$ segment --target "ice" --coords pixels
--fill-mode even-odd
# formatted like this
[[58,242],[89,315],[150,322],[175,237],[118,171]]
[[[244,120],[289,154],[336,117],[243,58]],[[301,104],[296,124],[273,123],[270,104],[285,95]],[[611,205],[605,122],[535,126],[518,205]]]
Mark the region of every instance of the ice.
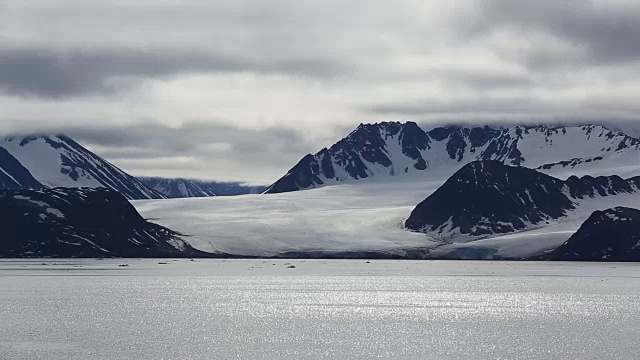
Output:
[[569,212],[567,217],[534,226],[523,232],[493,236],[489,239],[470,238],[449,227],[443,227],[435,239],[402,229],[401,225],[416,205],[438,188],[445,181],[420,181],[414,177],[407,177],[402,181],[396,180],[368,179],[357,182],[289,193],[278,194],[192,199],[144,200],[132,202],[137,210],[146,218],[185,235],[184,239],[195,247],[204,251],[256,256],[270,256],[293,251],[374,251],[401,254],[403,250],[432,248],[441,244],[444,237],[453,243],[440,248],[432,254],[443,254],[461,248],[492,250],[493,254],[502,257],[526,257],[538,255],[558,247],[567,240],[594,211],[620,206],[639,207],[640,193],[591,198],[577,201],[577,210]]
[[323,250],[332,251],[356,251],[371,250],[390,251],[433,246],[433,242],[423,235],[406,231],[400,227],[416,204],[431,193],[442,182],[404,182],[402,188],[390,187],[387,182],[365,181],[357,184],[347,184],[291,193],[226,197],[180,199],[171,199],[159,201],[133,201],[134,205],[141,215],[182,234],[188,235],[183,238],[197,248],[206,251],[219,251],[245,255],[274,255],[282,252]]

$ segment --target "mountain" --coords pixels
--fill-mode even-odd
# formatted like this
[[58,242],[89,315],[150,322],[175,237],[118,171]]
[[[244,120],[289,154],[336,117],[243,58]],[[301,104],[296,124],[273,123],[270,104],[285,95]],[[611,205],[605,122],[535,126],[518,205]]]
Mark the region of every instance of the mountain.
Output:
[[262,192],[267,188],[260,186],[247,186],[240,183],[230,182],[210,182],[192,179],[174,178],[140,177],[139,179],[149,187],[169,198],[207,197],[210,196],[228,196],[248,194],[257,194]]
[[139,178],[142,182],[150,188],[162,194],[168,198],[178,198],[201,197],[216,196],[216,194],[207,187],[205,183],[197,180],[177,178],[178,179],[158,178],[150,178]]
[[194,249],[171,230],[149,222],[142,218],[125,197],[111,190],[103,188],[57,188],[36,190],[0,190],[0,211],[2,215],[2,241],[0,241],[0,257],[186,257],[201,256],[205,254]]
[[445,179],[467,163],[480,160],[496,160],[508,165],[521,166],[539,170],[548,174],[565,178],[573,174],[582,175],[598,175],[615,173],[626,176],[640,176],[640,140],[596,125],[559,127],[537,126],[518,126],[500,129],[487,126],[471,128],[459,127],[442,127],[427,131],[422,130],[416,123],[383,122],[375,124],[362,124],[347,136],[329,148],[325,148],[314,155],[308,154],[285,175],[269,187],[265,193],[288,192],[368,178],[385,178],[409,176],[428,177],[436,180]]
[[[147,199],[164,198],[161,194],[149,188],[136,178],[127,174],[115,166],[83,147],[65,135],[49,136],[10,137],[0,140],[0,181],[5,189],[22,189],[46,187],[103,187],[117,191],[129,199]],[[3,172],[11,181],[2,178]]]
[[619,194],[639,192],[640,177],[624,180],[618,176],[598,177],[587,176],[580,178],[573,176],[564,181],[528,168],[507,166],[497,161],[477,161],[466,165],[457,172],[432,194],[414,208],[404,225],[407,229],[428,234],[432,237],[445,242],[466,237],[471,240],[492,235],[511,233],[535,227],[566,216],[569,211],[576,210],[576,201],[587,198],[605,197]]
[[597,261],[640,261],[640,210],[626,207],[617,207],[601,211],[596,211],[585,221],[577,232],[566,242],[549,255],[550,260]]

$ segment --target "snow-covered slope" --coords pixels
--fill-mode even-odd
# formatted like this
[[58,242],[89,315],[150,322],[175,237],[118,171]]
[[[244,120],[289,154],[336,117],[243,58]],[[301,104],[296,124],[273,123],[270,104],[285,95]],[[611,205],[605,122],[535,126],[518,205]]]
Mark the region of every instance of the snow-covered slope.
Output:
[[[62,135],[51,136],[11,137],[0,140],[0,148],[5,150],[41,184],[47,187],[104,187],[117,191],[129,199],[141,199],[164,198],[161,194],[149,188],[139,180],[127,174],[105,160],[94,154],[68,137]],[[23,186],[22,188],[35,187],[33,186]]]
[[159,192],[169,198],[205,197],[212,196],[228,196],[248,194],[255,194],[263,192],[266,188],[261,186],[248,186],[240,183],[228,182],[216,182],[191,179],[175,178],[141,177],[137,177],[149,187]]
[[43,185],[35,179],[27,169],[14,157],[7,151],[0,147],[0,189],[38,189],[43,187]]
[[563,127],[523,126],[501,129],[486,127],[469,128],[455,127],[437,128],[426,132],[414,123],[385,122],[376,124],[362,124],[348,136],[329,148],[323,149],[315,155],[308,154],[284,176],[272,185],[266,192],[273,193],[293,191],[370,178],[393,178],[410,176],[427,177],[431,180],[443,181],[467,163],[478,160],[496,160],[509,165],[523,166],[541,171],[560,178],[566,178],[572,175],[604,175],[617,174],[624,177],[640,175],[640,140],[596,125]]
[[369,182],[365,184],[347,184],[304,191],[269,195],[242,195],[238,196],[134,201],[133,205],[145,217],[185,235],[184,239],[200,250],[254,256],[268,256],[291,252],[342,252],[375,251],[393,254],[404,254],[406,249],[430,247],[435,244],[424,235],[403,230],[401,225],[419,199],[428,196],[441,183],[407,182],[398,187]]

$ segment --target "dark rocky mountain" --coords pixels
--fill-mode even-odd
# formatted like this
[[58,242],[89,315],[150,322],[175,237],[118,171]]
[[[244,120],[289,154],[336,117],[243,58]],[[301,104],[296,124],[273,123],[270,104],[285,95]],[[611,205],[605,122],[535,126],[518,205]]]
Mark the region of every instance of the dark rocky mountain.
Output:
[[563,193],[563,181],[527,168],[506,166],[497,161],[472,162],[463,167],[430,196],[416,207],[404,224],[410,230],[436,232],[458,228],[460,233],[475,236],[512,232],[524,228],[531,223],[535,224],[550,218],[558,218],[565,215],[565,211],[574,208],[572,201]]
[[262,192],[267,188],[262,186],[247,186],[240,183],[228,182],[214,182],[197,180],[191,179],[175,178],[140,177],[139,179],[149,187],[169,198],[207,197],[210,196],[230,196],[248,194],[257,194]]
[[0,257],[177,257],[210,256],[194,249],[171,230],[147,221],[141,217],[125,197],[114,191],[103,188],[57,188],[36,190],[0,190],[0,207],[2,227],[2,237],[0,241]]
[[566,242],[549,255],[549,259],[563,261],[569,260],[574,261],[640,261],[640,210],[626,207],[617,207],[601,211],[596,211],[585,221],[577,232]]
[[[115,166],[85,148],[70,138],[62,135],[50,136],[11,137],[0,140],[0,180],[3,189],[24,189],[44,187],[102,187],[114,190],[122,194],[129,199],[143,199],[164,198],[161,194],[149,188],[136,178],[127,174]],[[15,179],[11,181],[3,180],[2,175]]]
[[329,148],[325,148],[314,155],[308,154],[285,175],[269,187],[265,193],[287,192],[374,177],[389,177],[427,174],[435,179],[445,179],[468,162],[482,160],[496,160],[508,165],[523,166],[538,169],[551,175],[569,170],[587,174],[600,173],[603,167],[613,167],[617,164],[638,165],[636,175],[640,175],[640,140],[596,125],[565,127],[531,126],[519,126],[501,129],[486,126],[473,128],[457,127],[442,127],[427,131],[422,130],[416,123],[383,122],[376,124],[362,124],[350,134]]
[[197,180],[177,178],[175,179],[151,177],[140,177],[139,179],[150,188],[162,194],[168,198],[180,198],[216,196],[217,195],[202,182]]
[[504,234],[526,229],[565,216],[567,212],[575,209],[575,200],[580,199],[636,192],[640,184],[640,177],[625,180],[617,176],[601,177],[572,177],[564,181],[528,168],[507,166],[498,161],[476,161],[465,166],[457,172],[429,197],[416,206],[405,223],[406,228],[414,231],[426,233],[433,237],[446,241],[451,237],[463,235],[471,239],[497,234]]

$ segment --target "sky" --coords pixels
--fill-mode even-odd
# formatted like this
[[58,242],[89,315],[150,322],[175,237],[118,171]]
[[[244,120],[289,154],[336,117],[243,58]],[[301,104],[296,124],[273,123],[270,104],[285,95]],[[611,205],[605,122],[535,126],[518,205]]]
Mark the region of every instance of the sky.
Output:
[[344,0],[124,1],[0,0],[0,134],[65,133],[133,175],[185,177],[264,184],[272,183],[304,156],[336,142],[360,123],[414,120],[426,128],[453,123],[478,125],[508,123],[608,123],[634,127],[640,112],[640,2],[635,0],[579,1],[454,0],[448,1],[406,0]]

